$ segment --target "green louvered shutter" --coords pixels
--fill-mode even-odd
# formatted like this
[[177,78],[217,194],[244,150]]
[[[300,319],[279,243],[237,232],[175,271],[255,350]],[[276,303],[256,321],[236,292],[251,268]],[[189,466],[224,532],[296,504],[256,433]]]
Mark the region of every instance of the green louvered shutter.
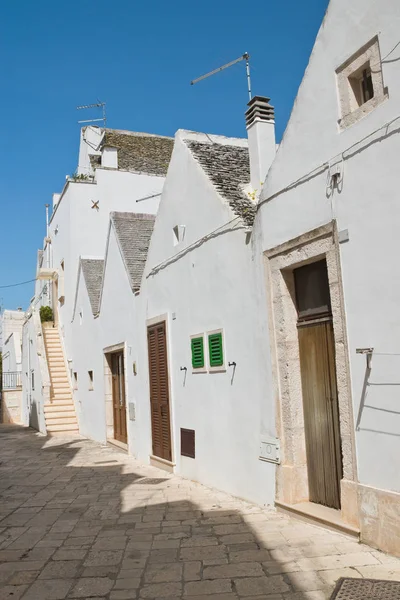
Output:
[[217,367],[222,366],[224,362],[223,357],[222,332],[208,335],[209,349],[210,367]]
[[196,338],[192,338],[191,341],[192,361],[192,365],[193,369],[204,368],[204,352],[203,337],[198,337]]

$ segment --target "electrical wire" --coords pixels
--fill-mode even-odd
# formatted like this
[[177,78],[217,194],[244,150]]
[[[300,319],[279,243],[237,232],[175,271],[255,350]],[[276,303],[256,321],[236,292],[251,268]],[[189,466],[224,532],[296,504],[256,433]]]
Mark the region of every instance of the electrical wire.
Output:
[[0,288],[1,289],[9,288],[23,285],[37,281],[36,280],[36,278],[30,280],[18,283],[6,285],[1,285]]
[[350,151],[368,140],[381,131],[386,129],[386,135],[387,135],[389,127],[395,123],[395,122],[400,120],[400,115],[397,116],[353,144],[327,161],[326,161],[315,168],[284,187],[279,189],[268,197],[260,199],[257,206],[257,213],[262,206],[271,200],[292,189],[307,182],[308,180],[321,174],[331,167],[329,166],[340,160],[343,161],[351,157]]

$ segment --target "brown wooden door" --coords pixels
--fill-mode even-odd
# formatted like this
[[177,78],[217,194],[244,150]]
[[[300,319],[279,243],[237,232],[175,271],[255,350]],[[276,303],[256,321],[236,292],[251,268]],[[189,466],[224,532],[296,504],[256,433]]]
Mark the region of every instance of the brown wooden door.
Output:
[[112,388],[113,404],[114,432],[114,439],[127,444],[126,402],[125,391],[124,362],[124,352],[111,353]]
[[334,337],[332,321],[328,318],[319,322],[307,324],[307,322],[299,323],[298,328],[305,431],[310,501],[334,508],[340,509],[340,481],[342,477],[342,461],[336,379]]
[[148,327],[148,345],[149,367],[150,393],[152,440],[153,455],[171,461],[172,459],[171,441],[170,422],[169,391],[169,383],[167,353],[166,333],[165,322],[162,322]]

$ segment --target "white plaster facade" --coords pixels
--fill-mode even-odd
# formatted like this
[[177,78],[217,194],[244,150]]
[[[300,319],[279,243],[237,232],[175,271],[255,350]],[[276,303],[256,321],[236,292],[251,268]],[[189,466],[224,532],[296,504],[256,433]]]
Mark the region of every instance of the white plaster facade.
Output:
[[[137,396],[140,401],[140,430],[151,431],[147,355],[146,325],[165,319],[167,333],[173,465],[176,473],[262,504],[272,504],[274,499],[275,464],[259,460],[261,439],[275,436],[275,416],[270,394],[269,350],[265,315],[260,321],[258,310],[258,290],[248,229],[217,190],[186,144],[191,141],[210,143],[209,136],[179,130],[175,137],[175,145],[152,237],[139,299],[140,303]],[[207,333],[222,329],[224,342],[224,365],[222,369],[193,372],[191,364],[191,337],[195,334],[205,334],[205,353],[207,357]],[[181,455],[180,428],[195,429],[195,460]],[[146,461],[152,453],[151,436],[137,442],[137,455]],[[212,143],[247,148],[247,141],[211,136]],[[173,229],[178,225],[184,228],[184,240],[176,244]],[[237,367],[227,366],[234,361]]]
[[[68,178],[61,193],[53,195],[53,210],[50,219],[48,236],[45,240],[43,253],[39,255],[38,266],[39,279],[35,287],[35,295],[30,308],[36,314],[42,304],[50,304],[55,308],[54,315],[60,333],[69,374],[78,368],[83,337],[79,335],[79,328],[72,336],[74,310],[79,272],[80,256],[104,256],[109,224],[110,212],[117,210],[156,214],[165,178],[164,174],[159,174],[168,167],[162,163],[157,165],[150,164],[150,173],[132,168],[119,168],[118,163],[118,152],[111,165],[109,149],[99,147],[105,132],[96,127],[83,128],[81,134],[77,174]],[[91,417],[86,420],[84,416],[80,421],[81,432],[102,440],[101,427],[97,428]],[[138,137],[170,144],[172,151],[172,139],[160,136],[105,130],[123,137]],[[29,398],[33,392],[29,386],[24,394],[25,412],[29,414]],[[77,390],[74,397],[77,414],[82,410]],[[98,156],[100,160],[94,169],[90,156]],[[37,406],[37,414],[42,415],[44,406]],[[24,337],[35,334],[27,331]],[[37,400],[43,405],[44,398]],[[108,156],[103,162],[103,153]]]
[[[282,267],[294,267],[323,256],[327,257],[334,316],[337,373],[339,396],[344,472],[342,487],[342,514],[346,520],[360,527],[362,539],[388,551],[400,553],[400,531],[397,516],[400,508],[400,414],[398,400],[400,357],[400,320],[397,313],[400,300],[400,279],[397,275],[397,228],[400,221],[400,210],[397,198],[397,158],[399,151],[400,52],[398,45],[400,5],[392,0],[377,3],[371,0],[356,0],[350,4],[344,0],[332,0],[320,30],[284,136],[263,188],[254,230],[254,243],[261,246],[258,258],[264,253],[267,278],[266,300],[271,310],[270,319],[275,380],[275,393],[281,420],[285,418],[283,379],[289,377],[292,387],[289,397],[292,408],[302,391],[295,367],[287,375],[283,373],[286,356],[282,351],[280,336],[286,335],[286,344],[290,343],[290,306],[282,323],[280,314],[282,277]],[[347,118],[345,130],[339,122],[343,116],[341,103],[342,83],[337,77],[337,70],[377,36],[381,61],[370,65],[384,83],[385,96],[378,90],[378,102],[368,101],[361,119],[359,109],[352,122]],[[301,468],[302,439],[290,433],[289,439],[282,438],[284,462],[278,470],[278,482],[284,468]],[[305,475],[300,481],[290,480],[300,488],[295,498],[278,486],[278,497],[289,502],[304,499],[307,488]],[[371,370],[367,369],[366,356],[355,353],[360,348],[373,348]],[[328,246],[318,248],[319,230],[324,227]],[[289,450],[290,443],[298,444],[297,459]],[[329,255],[336,267],[329,270]],[[301,427],[301,412],[297,420]]]
[[22,310],[4,310],[1,319],[1,324],[3,344],[2,353],[2,379],[1,418],[3,423],[21,423],[21,406],[22,394],[21,385],[22,353],[22,330],[25,316]]

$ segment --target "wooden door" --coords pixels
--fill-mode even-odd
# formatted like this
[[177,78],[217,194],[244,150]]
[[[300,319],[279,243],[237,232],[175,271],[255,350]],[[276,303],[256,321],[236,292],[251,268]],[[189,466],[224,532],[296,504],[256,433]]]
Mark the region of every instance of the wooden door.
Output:
[[153,455],[171,461],[172,457],[170,423],[169,386],[166,334],[165,322],[162,322],[148,327],[148,346],[149,368],[150,395],[152,437],[152,443]]
[[310,501],[334,508],[340,509],[340,482],[342,478],[342,461],[339,412],[336,379],[335,348],[327,265],[324,259],[295,270],[295,283],[298,314],[298,332],[305,434]]
[[111,355],[112,387],[113,405],[114,431],[114,439],[127,444],[126,402],[125,391],[124,360],[124,354],[122,350],[121,352],[113,353]]
[[340,438],[339,415],[336,381],[334,340],[332,320],[328,320],[314,324],[303,324],[298,326],[299,341],[306,445],[310,501],[334,508],[340,509],[340,481],[342,477],[342,462]]

